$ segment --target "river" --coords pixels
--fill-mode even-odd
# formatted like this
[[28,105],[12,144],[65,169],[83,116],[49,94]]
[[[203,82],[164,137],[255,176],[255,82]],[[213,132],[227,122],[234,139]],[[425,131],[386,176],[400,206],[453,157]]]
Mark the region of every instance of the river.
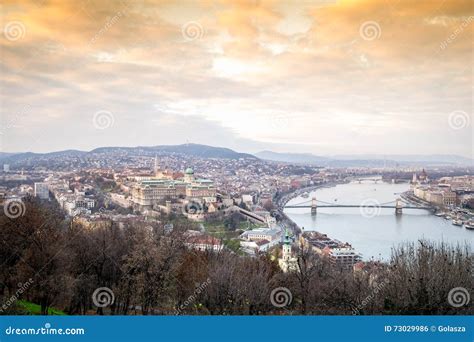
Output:
[[[451,221],[436,216],[431,212],[424,210],[404,210],[402,215],[395,215],[395,210],[386,208],[382,209],[338,208],[317,208],[317,215],[311,216],[309,208],[285,209],[285,214],[306,231],[314,230],[326,234],[331,238],[350,243],[362,256],[364,260],[389,260],[392,248],[403,242],[413,242],[423,238],[436,241],[442,241],[452,243],[466,243],[474,247],[474,231],[452,225]],[[328,188],[323,188],[310,192],[309,199],[299,196],[292,199],[287,204],[292,205],[307,201],[316,196],[317,200],[338,204],[383,203],[392,201],[399,197],[399,194],[409,189],[409,183],[393,184],[365,180],[360,183],[357,181]]]

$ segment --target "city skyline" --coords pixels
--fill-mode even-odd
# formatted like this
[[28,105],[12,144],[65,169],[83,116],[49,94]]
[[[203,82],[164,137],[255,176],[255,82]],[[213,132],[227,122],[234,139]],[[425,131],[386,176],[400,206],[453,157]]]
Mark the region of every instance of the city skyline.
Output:
[[433,2],[387,1],[315,1],[297,5],[287,1],[224,1],[187,3],[146,1],[129,4],[119,1],[39,2],[35,1],[7,2],[2,5],[1,70],[1,152],[47,152],[71,149],[88,150],[103,146],[154,146],[189,142],[230,148],[240,152],[254,153],[264,150],[311,153],[317,155],[358,154],[453,154],[473,158],[472,87],[472,42],[473,10],[470,1]]

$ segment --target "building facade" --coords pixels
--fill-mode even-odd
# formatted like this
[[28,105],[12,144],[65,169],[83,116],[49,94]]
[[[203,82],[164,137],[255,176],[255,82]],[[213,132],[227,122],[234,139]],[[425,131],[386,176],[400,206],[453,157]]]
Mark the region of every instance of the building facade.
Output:
[[206,179],[195,179],[194,172],[191,168],[187,168],[182,179],[175,179],[168,177],[166,173],[156,169],[156,177],[142,180],[138,182],[132,189],[132,202],[141,208],[150,208],[159,204],[168,199],[186,199],[192,201],[206,202],[211,203],[216,201],[216,189],[213,181]]
[[455,205],[457,200],[457,194],[448,187],[434,187],[422,186],[418,186],[414,188],[414,194],[415,196],[428,202],[435,205],[445,207],[450,207]]
[[49,187],[47,183],[37,182],[39,183],[34,183],[34,196],[44,200],[49,199]]

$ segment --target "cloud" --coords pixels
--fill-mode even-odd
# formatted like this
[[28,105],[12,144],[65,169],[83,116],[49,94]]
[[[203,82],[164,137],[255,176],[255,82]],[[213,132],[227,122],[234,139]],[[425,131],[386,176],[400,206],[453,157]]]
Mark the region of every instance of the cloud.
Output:
[[[472,115],[472,7],[469,0],[444,2],[403,0],[386,2],[377,0],[304,2],[254,1],[230,1],[222,0],[184,3],[171,1],[33,1],[5,1],[2,6],[3,35],[0,39],[2,122],[11,122],[13,118],[21,116],[21,127],[2,134],[4,150],[56,150],[70,148],[90,149],[102,145],[176,143],[192,140],[247,150],[269,145],[282,151],[291,150],[319,153],[350,153],[354,149],[346,141],[354,142],[361,153],[454,153],[472,156],[472,126],[454,133],[447,123],[448,114],[458,109]],[[97,132],[91,125],[91,118],[98,110],[108,110],[116,116],[113,129]],[[186,39],[182,29],[193,22],[202,30],[195,39]],[[7,39],[6,24],[21,22],[19,38]],[[369,23],[378,30],[374,39],[363,37],[361,27]],[[39,143],[31,144],[27,136],[40,130],[44,135]],[[63,127],[80,133],[81,138],[73,141]]]

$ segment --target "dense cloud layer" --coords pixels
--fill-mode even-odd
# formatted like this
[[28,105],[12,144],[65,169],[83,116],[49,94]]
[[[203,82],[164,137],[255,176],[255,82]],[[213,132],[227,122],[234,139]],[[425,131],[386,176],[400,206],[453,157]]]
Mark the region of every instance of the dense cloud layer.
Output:
[[[314,1],[185,1],[6,1],[1,5],[3,34],[0,41],[1,55],[2,151],[47,151],[73,148],[84,149],[112,145],[149,145],[191,142],[225,146],[239,150],[252,152],[262,149],[311,152],[318,154],[347,153],[452,153],[471,157],[473,153],[472,92],[472,59],[473,9],[470,1],[412,1],[408,0]],[[99,111],[106,112],[113,120],[104,128],[94,121]]]

